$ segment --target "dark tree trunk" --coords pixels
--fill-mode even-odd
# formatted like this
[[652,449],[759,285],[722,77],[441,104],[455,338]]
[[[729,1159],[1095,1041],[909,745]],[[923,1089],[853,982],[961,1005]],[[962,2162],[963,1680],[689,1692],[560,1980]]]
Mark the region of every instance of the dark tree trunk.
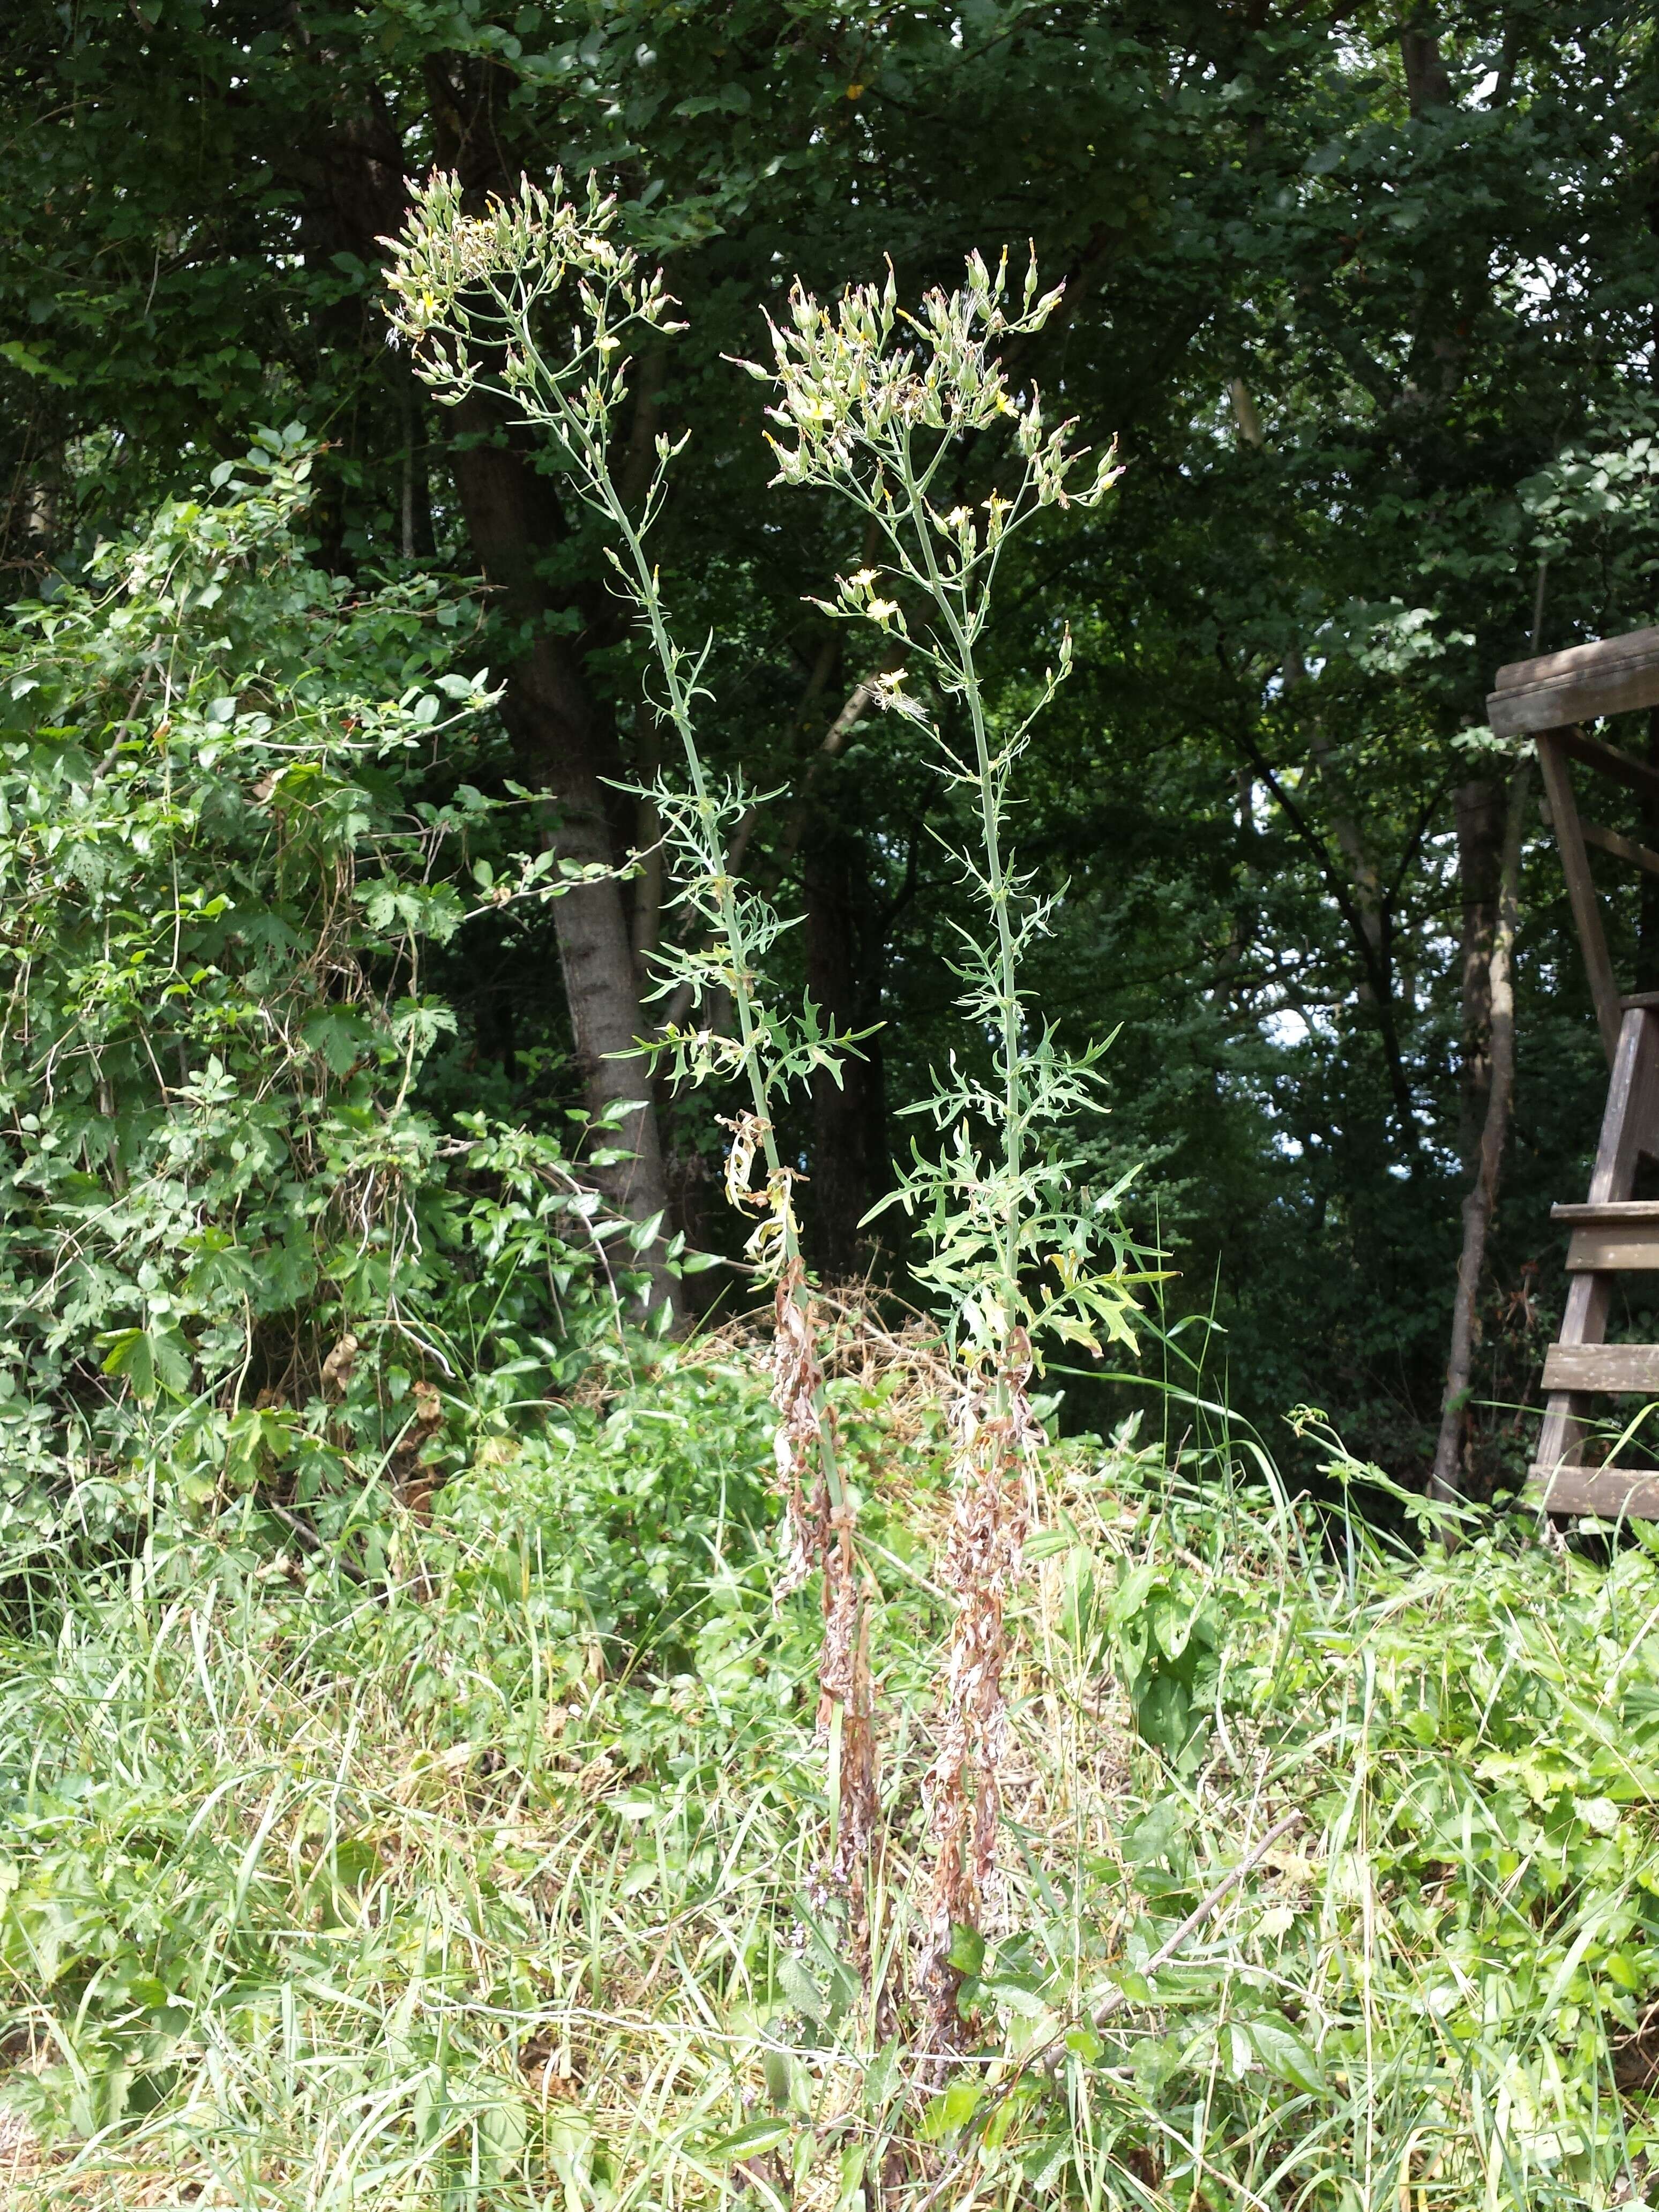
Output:
[[[1659,876],[1642,872],[1635,988],[1645,992],[1659,989]],[[1659,848],[1659,798],[1644,794],[1642,800],[1643,840],[1651,848]],[[1649,709],[1647,720],[1647,756],[1650,763],[1659,768],[1659,708]]]
[[[307,260],[320,270],[344,252],[374,268],[383,255],[377,240],[400,228],[407,206],[403,149],[397,128],[383,101],[373,94],[361,112],[339,118],[316,145],[296,144],[290,155],[302,186],[298,240]],[[387,352],[383,317],[374,299],[347,291],[313,310],[317,360],[346,364],[356,355],[367,392],[378,382],[392,388],[400,447],[408,436],[413,379],[406,362]],[[319,562],[331,574],[355,575],[356,561],[348,542],[347,502],[359,455],[355,450],[362,410],[355,404],[340,410],[339,428],[316,459],[310,520],[317,537]],[[398,462],[405,507],[412,506],[414,489],[404,455]],[[310,49],[319,70],[331,66],[325,50]]]
[[[621,768],[614,729],[593,702],[577,648],[554,624],[562,610],[544,580],[540,565],[567,533],[553,487],[483,397],[475,394],[450,413],[452,471],[474,556],[494,590],[507,652],[502,712],[521,781],[549,799],[548,841],[562,860],[612,868],[623,859],[610,815],[623,806],[605,784]],[[620,1123],[615,1143],[634,1157],[592,1175],[615,1204],[636,1221],[666,1212],[665,1179],[647,1061],[638,1045],[647,1033],[622,887],[614,877],[570,889],[551,908],[576,1056],[590,1112],[639,1101]],[[400,230],[408,208],[402,145],[386,115],[375,111],[332,133],[309,176],[308,246],[341,244],[374,266],[383,255],[379,240]],[[487,63],[431,60],[427,71],[436,155],[477,197],[513,189],[519,173],[495,133],[509,82]],[[681,1284],[668,1273],[660,1237],[642,1255],[653,1277],[653,1300],[668,1302],[677,1326],[687,1315]],[[421,484],[410,468],[406,535],[421,532]]]
[[402,398],[403,431],[399,525],[400,550],[404,560],[430,562],[436,554],[431,503],[428,414],[424,394],[410,369],[404,378]]
[[1413,23],[1400,29],[1400,44],[1410,109],[1414,118],[1431,107],[1449,107],[1453,102],[1453,92],[1437,33]]
[[[887,1159],[883,1070],[878,1038],[872,1036],[842,1062],[839,1079],[820,1069],[812,1084],[812,1170],[805,1224],[811,1257],[824,1279],[848,1278],[861,1273],[866,1255],[861,1219],[884,1186]],[[820,813],[808,830],[803,875],[807,988],[828,1028],[862,1029],[878,1018],[883,919],[875,908],[860,841]]]
[[[1443,1408],[1430,1494],[1449,1502],[1463,1489],[1463,1449],[1473,1381],[1479,1295],[1511,1115],[1515,1067],[1514,949],[1517,926],[1520,868],[1532,763],[1528,755],[1513,772],[1505,795],[1496,911],[1488,958],[1490,1066],[1486,1108],[1473,1176],[1462,1206],[1463,1231]],[[1444,1533],[1448,1544],[1456,1540],[1449,1526]]]
[[[524,641],[507,669],[502,713],[522,779],[552,800],[550,842],[562,860],[610,867],[617,863],[602,778],[614,768],[608,726],[601,723],[572,645],[548,625],[552,609],[538,573],[538,555],[558,540],[560,521],[548,484],[512,441],[483,397],[474,393],[454,410],[453,472],[471,546],[489,580],[498,588],[504,625]],[[598,1176],[618,1206],[635,1220],[665,1211],[668,1197],[647,1061],[638,1045],[649,1030],[641,1006],[637,974],[622,887],[614,877],[571,889],[553,904],[559,957],[577,1060],[592,1113],[627,1100],[639,1103],[620,1124],[620,1140],[633,1158]],[[669,1298],[678,1321],[686,1311],[679,1286],[664,1270],[660,1239],[647,1257],[657,1278],[656,1296]]]
[[1480,1143],[1491,1083],[1492,956],[1500,885],[1505,812],[1505,787],[1483,780],[1459,786],[1455,800],[1462,908],[1462,1000],[1459,1154],[1466,1168],[1472,1168]]
[[[1636,987],[1640,991],[1659,990],[1659,878],[1644,870],[1642,876]],[[1659,245],[1659,156],[1650,161],[1647,220],[1650,234]],[[1659,386],[1659,296],[1656,296],[1650,307],[1650,380]],[[1644,842],[1659,848],[1659,800],[1644,795],[1642,804]],[[1659,707],[1648,710],[1647,749],[1650,762],[1659,766]]]

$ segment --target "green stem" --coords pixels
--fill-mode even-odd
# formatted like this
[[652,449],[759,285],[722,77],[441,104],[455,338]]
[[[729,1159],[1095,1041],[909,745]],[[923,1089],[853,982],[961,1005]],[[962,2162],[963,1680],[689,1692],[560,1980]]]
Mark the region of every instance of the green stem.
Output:
[[[714,883],[731,968],[732,1002],[738,1016],[743,1056],[769,1179],[776,1188],[784,1170],[769,1106],[755,1016],[749,952],[726,857],[716,828],[718,810],[712,797],[693,729],[690,701],[680,676],[680,658],[665,623],[658,575],[646,552],[642,538],[616,489],[605,461],[590,438],[584,438],[583,449],[590,481],[601,500],[604,511],[625,544],[634,570],[633,593],[647,620],[654,652],[667,688],[670,718],[680,737],[705,841],[704,861]],[[817,1414],[820,1461],[832,1509],[840,1512],[844,1497],[822,1382],[814,1386],[813,1402]],[[793,1281],[793,1264],[799,1257],[799,1241],[786,1189],[781,1225],[791,1303],[810,1327],[810,1314]]]
[[[1011,915],[1011,893],[1000,845],[1001,801],[996,771],[991,756],[982,695],[974,656],[972,623],[958,617],[949,582],[939,568],[933,544],[925,498],[912,473],[907,439],[902,457],[902,480],[911,501],[929,589],[949,630],[972,728],[986,877],[998,934],[998,1012],[1000,1028],[1004,1092],[1003,1156],[1009,1188],[1002,1231],[1002,1267],[1006,1337],[1017,1312],[1019,1238],[1019,1182],[1023,1166],[1021,1083],[1019,1073],[1020,1007],[1018,992],[1018,957]],[[966,584],[960,588],[966,605]]]

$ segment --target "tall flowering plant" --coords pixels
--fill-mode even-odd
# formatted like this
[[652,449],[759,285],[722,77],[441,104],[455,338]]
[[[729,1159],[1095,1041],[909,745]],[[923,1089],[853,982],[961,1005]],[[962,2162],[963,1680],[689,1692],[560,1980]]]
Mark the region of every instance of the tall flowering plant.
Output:
[[[1074,446],[1070,423],[1050,423],[1036,388],[1017,394],[1003,363],[1008,343],[1039,332],[1061,299],[1041,289],[1034,260],[1015,301],[1005,258],[994,272],[975,253],[957,289],[930,291],[913,313],[899,306],[895,279],[852,289],[827,307],[797,284],[785,320],[772,325],[772,362],[748,367],[774,389],[772,441],[782,483],[825,488],[859,511],[878,558],[840,580],[825,612],[878,628],[896,649],[876,687],[880,705],[921,726],[946,783],[965,797],[970,834],[950,848],[981,921],[957,931],[958,1006],[969,1037],[989,1040],[988,1066],[955,1056],[915,1110],[933,1126],[933,1145],[919,1144],[892,1199],[920,1224],[928,1249],[917,1271],[936,1295],[954,1348],[957,1502],[941,1577],[957,1598],[927,1800],[937,1859],[925,1980],[935,2039],[947,2045],[957,2033],[952,1926],[975,1924],[993,1868],[1009,1724],[1002,1690],[1005,1605],[1019,1571],[1034,1455],[1042,1435],[1030,1390],[1045,1338],[1097,1350],[1103,1339],[1132,1340],[1135,1273],[1115,1210],[1122,1190],[1080,1190],[1062,1133],[1081,1109],[1097,1103],[1100,1050],[1071,1057],[1030,1006],[1020,980],[1030,948],[1049,930],[1054,905],[1012,861],[1008,829],[1012,779],[1036,719],[1070,672],[1069,633],[1027,713],[1003,721],[988,700],[981,652],[1000,561],[1015,537],[1046,509],[1098,507],[1118,477],[1115,449],[1094,455]],[[975,478],[991,487],[970,501],[963,487]]]
[[[829,1738],[838,1819],[837,1857],[844,1870],[867,1844],[877,1814],[867,1695],[858,1687],[861,1593],[854,1560],[850,1502],[840,1476],[817,1352],[794,1200],[795,1174],[779,1150],[774,1109],[792,1085],[838,1060],[855,1039],[824,1032],[811,1002],[787,1009],[766,988],[765,959],[783,924],[769,902],[736,879],[727,859],[731,836],[754,795],[709,775],[696,734],[712,638],[693,651],[676,640],[648,540],[662,510],[672,464],[684,442],[658,437],[651,480],[637,508],[625,501],[611,469],[616,427],[628,400],[632,346],[683,329],[659,272],[647,272],[617,232],[617,209],[592,181],[580,203],[556,175],[548,191],[525,179],[515,196],[470,212],[457,179],[437,173],[417,192],[405,232],[389,241],[394,331],[412,349],[417,373],[445,404],[480,391],[552,443],[577,495],[600,520],[616,589],[631,605],[649,649],[648,704],[680,738],[683,774],[660,774],[648,789],[672,864],[677,898],[692,927],[657,954],[662,989],[691,1011],[647,1042],[678,1081],[736,1080],[747,1097],[732,1127],[725,1184],[732,1203],[756,1218],[747,1249],[760,1277],[774,1285],[777,1484],[783,1500],[787,1589],[823,1568],[825,1619],[821,1718]],[[735,1035],[711,1018],[714,1008],[730,1005]]]

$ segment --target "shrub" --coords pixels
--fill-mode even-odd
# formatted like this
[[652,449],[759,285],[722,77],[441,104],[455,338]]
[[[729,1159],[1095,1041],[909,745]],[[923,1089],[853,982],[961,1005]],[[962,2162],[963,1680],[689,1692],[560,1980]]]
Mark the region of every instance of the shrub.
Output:
[[472,1121],[442,1127],[419,1103],[422,1063],[454,1018],[426,985],[423,959],[479,901],[497,908],[558,894],[552,862],[506,828],[525,802],[499,790],[488,677],[455,670],[473,613],[431,578],[356,589],[312,567],[301,533],[310,462],[299,428],[262,435],[240,467],[221,464],[211,497],[170,501],[135,536],[99,549],[86,580],[16,611],[0,649],[0,1534],[13,1549],[51,1533],[68,1503],[89,1534],[106,1534],[164,1499],[204,1502],[227,1475],[245,1487],[272,1478],[289,1508],[350,1480],[408,1481],[483,1369],[531,1396],[568,1377],[635,1288],[628,1243],[550,1139]]

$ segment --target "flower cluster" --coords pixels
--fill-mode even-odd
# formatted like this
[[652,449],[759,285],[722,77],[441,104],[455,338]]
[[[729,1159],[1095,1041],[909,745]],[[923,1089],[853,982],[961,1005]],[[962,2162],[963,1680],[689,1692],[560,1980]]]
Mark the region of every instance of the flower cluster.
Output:
[[[680,329],[660,272],[641,273],[637,255],[614,237],[618,208],[590,176],[585,205],[566,198],[562,176],[556,171],[547,191],[525,178],[512,198],[491,198],[482,213],[468,213],[459,178],[437,173],[415,191],[410,219],[402,234],[380,241],[388,248],[392,334],[410,346],[417,373],[443,404],[455,404],[480,386],[522,409],[553,401],[540,425],[552,430],[580,466],[627,396],[626,338],[635,327],[668,335]],[[566,343],[549,350],[542,337],[549,304],[574,287],[577,308]]]
[[[1035,259],[1028,266],[1020,307],[1010,311],[1006,252],[994,276],[977,252],[968,258],[965,283],[956,291],[932,290],[914,313],[899,307],[891,265],[884,285],[853,287],[829,308],[796,283],[786,324],[771,323],[772,367],[746,364],[752,374],[775,384],[779,402],[767,411],[782,435],[769,434],[782,483],[800,485],[855,481],[872,512],[898,520],[907,479],[914,476],[921,492],[922,509],[949,564],[963,575],[996,550],[1010,529],[1046,507],[1098,504],[1119,474],[1113,449],[1097,457],[1072,447],[1070,422],[1047,428],[1041,395],[1034,385],[1024,397],[1012,393],[999,346],[1039,332],[1060,302],[1062,288],[1040,293]],[[942,459],[967,436],[1008,426],[1024,472],[1012,498],[994,491],[975,507],[957,501],[942,513],[926,496]],[[888,533],[902,571],[908,571],[911,557],[896,535]]]

